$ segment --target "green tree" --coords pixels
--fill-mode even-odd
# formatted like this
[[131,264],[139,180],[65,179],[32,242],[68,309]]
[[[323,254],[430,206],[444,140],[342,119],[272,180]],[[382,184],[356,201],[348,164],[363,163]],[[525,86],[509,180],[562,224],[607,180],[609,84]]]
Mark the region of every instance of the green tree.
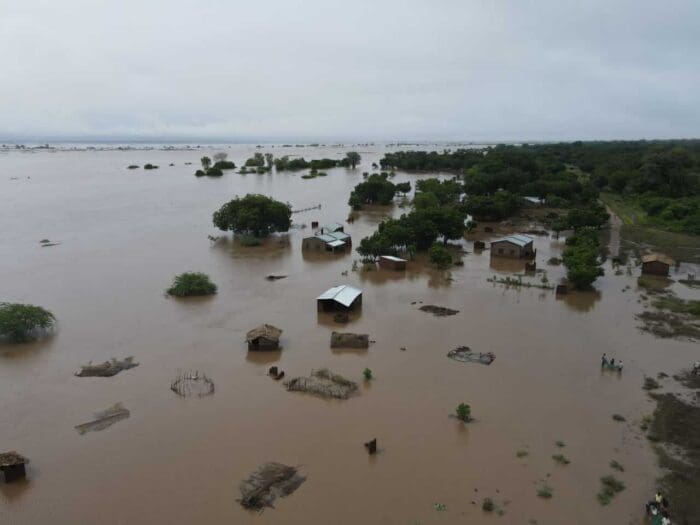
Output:
[[0,341],[5,341],[11,343],[20,343],[30,341],[36,338],[40,332],[52,329],[55,323],[55,318],[53,314],[41,307],[27,304],[23,304],[2,302],[0,305]]
[[273,232],[285,232],[289,230],[291,223],[291,206],[260,194],[249,194],[242,198],[238,197],[223,205],[213,216],[214,225],[220,229],[225,231],[229,230],[239,234],[252,235],[256,237],[264,237]]
[[347,152],[346,155],[345,159],[348,165],[353,169],[360,163],[361,159],[361,157],[359,153],[352,151],[351,152]]
[[205,171],[208,170],[212,163],[212,162],[211,158],[207,156],[203,156],[200,160],[202,166]]
[[577,289],[588,289],[596,279],[604,273],[599,261],[599,254],[600,248],[597,233],[594,229],[580,230],[576,235],[568,238],[566,242],[567,246],[562,255],[562,259],[567,269],[567,280]]
[[272,168],[274,158],[272,153],[265,153],[264,156],[267,168],[270,169]]
[[247,159],[244,166],[251,167],[265,167],[265,159],[262,153],[256,152],[253,157]]
[[192,296],[210,295],[216,293],[217,287],[210,279],[208,275],[198,272],[186,272],[176,276],[171,287],[166,291],[170,295],[181,297]]
[[384,176],[373,174],[364,181],[358,184],[352,192],[348,203],[355,209],[359,209],[365,204],[390,204],[396,192],[396,186]]
[[453,262],[452,255],[449,250],[440,244],[434,244],[429,251],[430,262],[438,268],[441,269],[445,269],[451,266]]

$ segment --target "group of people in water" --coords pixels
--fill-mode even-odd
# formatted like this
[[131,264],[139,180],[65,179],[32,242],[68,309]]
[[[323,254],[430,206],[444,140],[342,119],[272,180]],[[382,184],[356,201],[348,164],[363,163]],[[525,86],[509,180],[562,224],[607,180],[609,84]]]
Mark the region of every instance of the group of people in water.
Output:
[[601,368],[609,368],[621,372],[623,367],[622,360],[617,360],[617,362],[615,358],[608,358],[605,352],[601,359]]
[[671,522],[669,510],[669,503],[665,496],[660,493],[662,492],[657,492],[652,500],[646,504],[646,510],[647,516],[651,516],[651,525],[671,525]]

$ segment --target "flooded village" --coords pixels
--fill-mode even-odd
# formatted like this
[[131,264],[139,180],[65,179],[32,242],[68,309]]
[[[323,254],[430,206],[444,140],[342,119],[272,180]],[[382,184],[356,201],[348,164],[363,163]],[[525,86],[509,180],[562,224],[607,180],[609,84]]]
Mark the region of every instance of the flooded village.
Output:
[[[584,236],[564,204],[531,195],[508,217],[489,217],[485,204],[455,224],[450,216],[427,247],[383,243],[391,227],[399,239],[412,211],[430,213],[428,201],[456,183],[458,207],[481,181],[469,170],[409,169],[395,165],[416,151],[472,151],[488,157],[495,144],[369,144],[338,145],[84,146],[0,149],[0,302],[39,305],[55,317],[28,342],[4,341],[0,348],[0,482],[0,523],[315,523],[397,523],[406,525],[437,523],[653,523],[644,506],[661,489],[676,523],[698,523],[698,377],[692,374],[699,352],[700,236],[646,227],[631,219],[619,195],[603,188],[592,198],[607,214],[595,230],[593,284],[577,287],[574,256],[586,259]],[[226,203],[258,194],[289,205],[290,227],[257,236],[223,231],[218,225],[251,220]],[[376,202],[361,193],[363,183],[383,184],[388,180],[397,188]],[[326,166],[287,170],[293,160],[333,160]],[[595,174],[568,163],[566,169],[586,187]],[[278,211],[266,201],[269,218]]]

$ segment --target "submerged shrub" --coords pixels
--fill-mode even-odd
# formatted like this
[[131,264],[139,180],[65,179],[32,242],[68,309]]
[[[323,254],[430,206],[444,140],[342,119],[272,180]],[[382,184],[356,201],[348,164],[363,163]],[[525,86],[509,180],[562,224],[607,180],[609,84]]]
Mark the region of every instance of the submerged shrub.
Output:
[[50,330],[55,325],[55,318],[53,314],[47,310],[41,307],[28,304],[8,303],[4,302],[0,304],[0,342],[18,343],[27,342],[37,338],[44,331]]
[[546,485],[544,485],[538,489],[537,496],[544,499],[548,499],[552,498],[553,494],[553,489],[549,486],[545,484]]
[[167,291],[168,294],[179,297],[192,296],[208,295],[216,293],[217,287],[210,279],[208,275],[198,272],[186,272],[175,277],[173,284]]
[[436,243],[432,245],[429,251],[430,262],[438,268],[443,269],[447,268],[452,265],[453,261],[452,254],[448,249],[441,245]]
[[496,508],[492,499],[487,497],[483,501],[482,505],[482,509],[486,512],[491,512]]
[[158,169],[158,167],[159,166],[148,163],[144,165],[144,169],[147,170]]
[[366,368],[363,371],[363,375],[366,380],[370,380],[373,378],[373,374],[371,370],[372,369]]
[[608,505],[616,494],[622,491],[626,488],[624,483],[618,480],[613,475],[608,475],[601,478],[602,489],[598,494],[597,497],[601,505]]
[[460,403],[456,409],[456,418],[464,422],[468,422],[471,421],[471,406],[465,403]]
[[567,457],[562,454],[552,455],[552,459],[558,463],[563,465],[567,465],[571,462],[570,461]]

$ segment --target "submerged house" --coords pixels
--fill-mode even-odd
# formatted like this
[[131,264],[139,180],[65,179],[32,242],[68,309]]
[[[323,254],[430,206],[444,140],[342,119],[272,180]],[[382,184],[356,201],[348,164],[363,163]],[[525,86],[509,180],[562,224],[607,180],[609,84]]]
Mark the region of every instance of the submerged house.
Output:
[[249,350],[275,350],[279,348],[279,340],[282,330],[269,324],[263,324],[249,331],[246,336]]
[[491,256],[515,258],[526,258],[533,257],[535,253],[533,246],[533,238],[526,235],[517,234],[491,241]]
[[670,258],[662,254],[650,254],[642,257],[642,274],[645,275],[668,276],[670,267],[676,263]]
[[349,310],[362,305],[362,291],[348,285],[339,285],[329,289],[317,297],[317,307],[318,311],[326,311]]
[[12,483],[24,479],[26,475],[25,465],[28,461],[25,457],[14,451],[4,453],[0,453],[0,471],[3,474],[5,483]]
[[338,223],[334,223],[329,225],[324,225],[315,235],[302,239],[302,249],[312,251],[328,251],[332,252],[339,251],[344,251],[347,247],[351,246],[351,239],[350,235],[344,232],[344,227]]
[[389,255],[384,255],[379,257],[378,264],[380,268],[388,270],[398,271],[402,271],[406,270],[406,266],[407,260],[397,257]]

